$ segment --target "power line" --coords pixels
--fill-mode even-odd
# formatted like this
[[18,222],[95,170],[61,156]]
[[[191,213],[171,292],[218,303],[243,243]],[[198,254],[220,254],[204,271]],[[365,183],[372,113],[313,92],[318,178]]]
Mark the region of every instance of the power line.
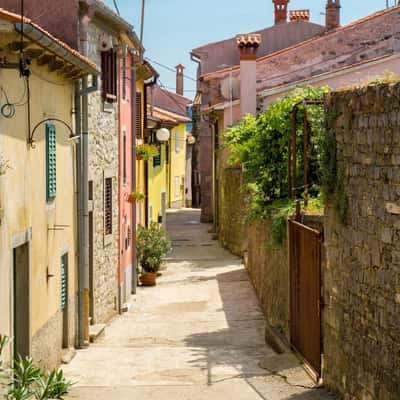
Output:
[[119,6],[118,8],[117,0],[113,0],[113,3],[118,15],[120,15]]

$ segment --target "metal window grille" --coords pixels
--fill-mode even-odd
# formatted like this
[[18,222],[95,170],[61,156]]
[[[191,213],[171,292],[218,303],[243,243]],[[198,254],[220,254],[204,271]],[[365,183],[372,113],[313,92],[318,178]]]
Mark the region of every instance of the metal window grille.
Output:
[[126,98],[126,93],[127,75],[127,65],[126,61],[127,55],[127,47],[125,44],[122,48],[122,97],[124,101]]
[[61,310],[65,310],[67,303],[67,299],[68,295],[67,290],[67,278],[68,280],[67,271],[67,255],[63,255],[61,258]]
[[137,138],[142,138],[142,97],[140,92],[137,92],[136,95],[136,134]]
[[112,178],[105,178],[104,183],[104,223],[105,235],[113,234],[112,233]]
[[126,132],[123,132],[123,183],[126,184],[127,180],[127,153],[126,155],[127,147],[126,136]]
[[112,103],[117,101],[117,53],[115,49],[111,49],[107,51],[101,52],[102,86],[102,92],[103,100],[107,102]]
[[49,123],[50,124],[46,124],[46,197],[47,201],[53,200],[56,196],[56,162],[56,129],[54,125]]

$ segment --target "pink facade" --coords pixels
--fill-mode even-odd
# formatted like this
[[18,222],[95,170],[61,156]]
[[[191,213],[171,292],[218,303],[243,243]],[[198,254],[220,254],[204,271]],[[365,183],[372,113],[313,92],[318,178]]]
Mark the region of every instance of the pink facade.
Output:
[[121,300],[121,304],[126,302],[132,292],[133,254],[133,232],[132,228],[133,212],[133,204],[128,201],[128,196],[135,189],[132,189],[132,163],[136,164],[133,159],[132,142],[133,137],[132,120],[132,105],[131,74],[132,57],[128,51],[121,50],[118,58],[119,62],[118,68],[119,74],[119,101],[119,189],[119,283]]

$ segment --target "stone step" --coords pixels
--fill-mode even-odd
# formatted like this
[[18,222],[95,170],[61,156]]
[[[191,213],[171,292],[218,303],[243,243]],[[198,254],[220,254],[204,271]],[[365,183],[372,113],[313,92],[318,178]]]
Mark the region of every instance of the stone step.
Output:
[[95,324],[89,326],[89,334],[90,342],[95,342],[104,332],[106,325],[104,324]]

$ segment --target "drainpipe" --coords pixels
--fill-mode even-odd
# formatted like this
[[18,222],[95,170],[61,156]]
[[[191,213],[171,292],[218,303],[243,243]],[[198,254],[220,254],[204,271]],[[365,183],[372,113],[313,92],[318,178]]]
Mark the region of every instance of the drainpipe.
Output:
[[[81,131],[81,188],[80,208],[81,212],[80,216],[81,228],[81,249],[79,267],[79,312],[78,335],[78,344],[80,348],[87,347],[89,343],[89,239],[89,222],[88,199],[88,154],[89,156],[88,141],[88,77],[82,78],[82,103],[81,110],[82,114]],[[80,19],[80,44],[81,52],[86,58],[88,54],[88,26],[90,19],[87,15],[83,15]]]
[[[131,88],[131,101],[132,105],[131,120],[131,126],[132,138],[131,142],[132,150],[131,175],[131,180],[132,191],[136,191],[137,182],[136,181],[136,138],[137,134],[136,127],[136,116],[137,112],[136,95],[136,82],[137,70],[136,72],[137,65],[136,60],[137,54],[134,50],[132,53],[131,51],[132,61]],[[137,217],[137,213],[136,203],[132,201],[132,208],[131,213],[132,219],[131,223],[132,227],[132,269],[133,267],[132,276],[132,294],[136,294],[137,284],[137,271],[136,242],[137,228],[136,230]]]

